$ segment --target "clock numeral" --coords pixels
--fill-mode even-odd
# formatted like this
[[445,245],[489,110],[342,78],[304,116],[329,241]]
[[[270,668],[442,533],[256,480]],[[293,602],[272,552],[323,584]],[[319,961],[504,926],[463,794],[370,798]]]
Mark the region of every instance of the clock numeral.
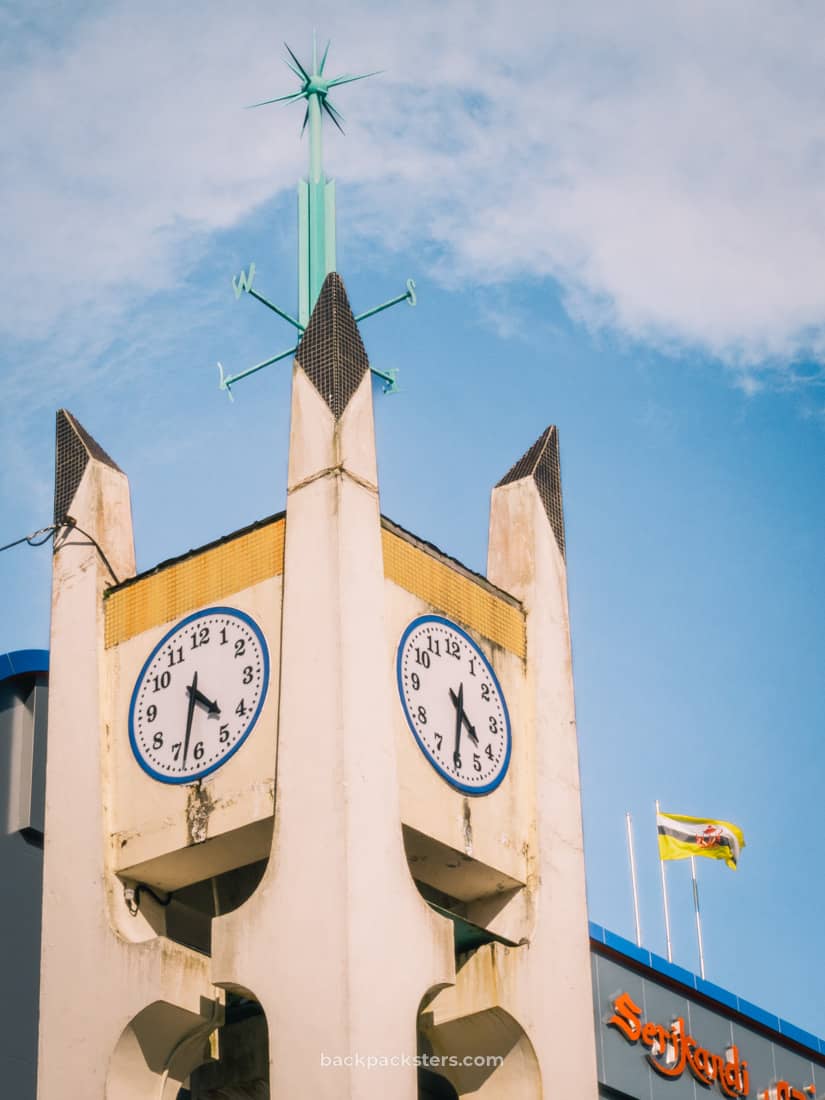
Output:
[[446,655],[453,657],[460,660],[460,648],[458,642],[453,639],[447,638],[445,641],[445,649]]
[[234,654],[235,658],[245,655],[245,639],[241,638],[236,640],[234,646],[235,651]]
[[235,709],[235,713],[242,717],[246,715],[249,709],[245,706],[245,702],[242,697]]
[[228,725],[225,724],[220,727],[219,734],[219,740],[221,743],[225,743],[229,740],[230,732]]
[[430,654],[426,650],[422,652],[420,648],[416,647],[416,663],[425,668],[430,668],[431,662]]
[[411,675],[411,684],[413,689],[417,691],[420,687],[420,678],[418,674],[413,672]]
[[170,650],[168,654],[168,662],[170,668],[183,662],[184,658],[183,651],[183,646]]
[[149,723],[154,722],[157,716],[157,706],[153,704],[150,704],[147,709],[146,714],[146,718]]
[[475,667],[476,659],[474,656],[470,656],[469,660],[470,668],[470,673],[472,676],[476,676]]
[[440,657],[440,644],[438,640],[433,641],[432,635],[428,634],[427,637],[428,651]]
[[253,666],[245,666],[243,670],[243,684],[246,685],[252,683],[253,677]]
[[441,734],[437,732],[434,732],[433,736],[437,743],[438,750],[441,750],[443,741],[443,738]]
[[485,748],[485,753],[491,761],[495,760],[491,745],[489,743]]
[[453,755],[453,759],[454,767],[456,771],[460,771],[462,768],[462,760],[461,756],[459,752],[455,752]]
[[473,767],[476,772],[481,772],[482,769],[480,756],[477,754],[473,754]]
[[426,709],[423,705],[419,705],[417,709],[417,716],[418,720],[421,725],[427,725],[427,713]]
[[210,630],[208,626],[204,626],[193,632],[190,637],[191,639],[191,648],[195,649],[210,642]]
[[491,734],[497,734],[499,731],[497,718],[493,715],[489,715],[489,729]]
[[195,760],[199,760],[203,758],[204,754],[204,745],[202,741],[196,743],[194,747],[193,754]]
[[172,744],[172,750],[175,762],[179,757],[182,746],[182,742]]
[[161,731],[159,731],[154,734],[153,741],[153,748],[158,751],[163,745],[163,735]]
[[164,689],[168,688],[171,681],[171,676],[168,670],[163,672],[158,677],[157,675],[153,677],[153,692],[156,693]]
[[490,685],[487,683],[483,683],[481,686],[481,696],[483,701],[489,702],[491,698],[490,691]]
[[224,645],[228,643],[226,626],[225,626],[220,629],[221,640],[220,644]]

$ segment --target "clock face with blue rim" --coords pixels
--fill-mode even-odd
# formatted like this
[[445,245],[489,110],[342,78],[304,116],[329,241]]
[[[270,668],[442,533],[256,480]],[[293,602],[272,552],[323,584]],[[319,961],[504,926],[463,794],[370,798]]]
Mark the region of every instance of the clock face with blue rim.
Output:
[[261,712],[269,681],[269,656],[265,638],[259,626],[246,613],[227,607],[213,607],[188,616],[171,629],[152,650],[145,662],[133,690],[129,713],[129,740],[138,763],[149,775],[162,782],[177,784],[195,781],[221,767],[240,747],[251,732]]
[[493,669],[483,652],[468,634],[445,618],[429,615],[415,619],[406,629],[399,644],[397,658],[397,683],[406,720],[421,750],[438,773],[457,790],[474,795],[488,794],[502,782],[508,768],[511,750],[510,720],[503,692]]

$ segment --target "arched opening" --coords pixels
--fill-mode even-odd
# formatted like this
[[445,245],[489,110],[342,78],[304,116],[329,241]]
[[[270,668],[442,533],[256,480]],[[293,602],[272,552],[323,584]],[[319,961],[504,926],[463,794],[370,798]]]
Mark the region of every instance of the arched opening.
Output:
[[251,996],[227,993],[225,1004],[202,1001],[200,1015],[162,1001],[156,1002],[141,1011],[122,1033],[110,1061],[106,1091],[107,1100],[144,1100],[148,1095],[163,1100],[269,1100],[269,1043],[267,1022],[260,1004]]
[[211,1057],[211,1037],[222,1018],[223,1008],[219,1001],[202,1001],[199,1013],[162,1001],[154,1002],[137,1014],[121,1034],[109,1063],[106,1088],[106,1100],[142,1100],[147,1096],[155,1096],[162,1100],[176,1100],[181,1086],[195,1067]]
[[216,1057],[194,1069],[177,1100],[269,1100],[269,1045],[267,1021],[259,1003],[252,998],[228,993],[224,1023],[217,1033]]
[[419,1100],[437,1100],[470,1097],[474,1100],[508,1100],[511,1096],[524,1100],[540,1100],[543,1095],[538,1061],[530,1039],[516,1019],[499,1004],[492,962],[496,945],[487,945],[479,948],[472,966],[473,955],[459,968],[456,985],[431,992],[422,1000],[418,1017],[418,1047],[422,1068],[419,1072]]

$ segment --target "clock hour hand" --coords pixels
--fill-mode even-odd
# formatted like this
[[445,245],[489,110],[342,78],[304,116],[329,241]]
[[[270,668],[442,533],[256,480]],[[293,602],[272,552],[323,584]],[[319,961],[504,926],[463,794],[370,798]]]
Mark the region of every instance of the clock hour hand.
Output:
[[[461,710],[462,721],[467,730],[468,735],[473,743],[478,747],[479,741],[475,727],[470,721],[462,705]],[[460,699],[450,688],[450,698],[457,707]],[[463,683],[462,685],[462,696],[463,694]]]
[[193,676],[192,684],[187,689],[189,698],[183,752],[182,770],[186,765],[187,757],[197,693],[197,670]]
[[220,708],[216,700],[210,700],[198,689],[193,690],[189,685],[186,689],[190,696],[194,695],[195,701],[205,707],[210,715],[217,715],[221,713]]

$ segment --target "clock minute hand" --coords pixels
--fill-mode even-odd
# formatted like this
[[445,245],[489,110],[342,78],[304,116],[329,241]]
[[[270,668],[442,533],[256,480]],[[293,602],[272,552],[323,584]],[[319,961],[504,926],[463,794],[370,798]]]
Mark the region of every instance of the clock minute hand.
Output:
[[189,700],[185,733],[182,768],[185,768],[187,759],[191,730],[193,719],[197,693],[197,670],[193,676],[192,684],[186,689],[189,693]]
[[455,745],[454,749],[453,760],[455,768],[460,768],[460,740],[463,723],[463,681],[459,688],[458,697],[450,688],[450,696],[456,707]]
[[[462,706],[461,711],[462,721],[467,730],[468,735],[475,745],[478,746],[479,742],[476,730],[474,726],[470,721]],[[450,697],[456,707],[459,701],[452,689],[450,689]],[[463,684],[462,686],[462,695],[463,693]]]

